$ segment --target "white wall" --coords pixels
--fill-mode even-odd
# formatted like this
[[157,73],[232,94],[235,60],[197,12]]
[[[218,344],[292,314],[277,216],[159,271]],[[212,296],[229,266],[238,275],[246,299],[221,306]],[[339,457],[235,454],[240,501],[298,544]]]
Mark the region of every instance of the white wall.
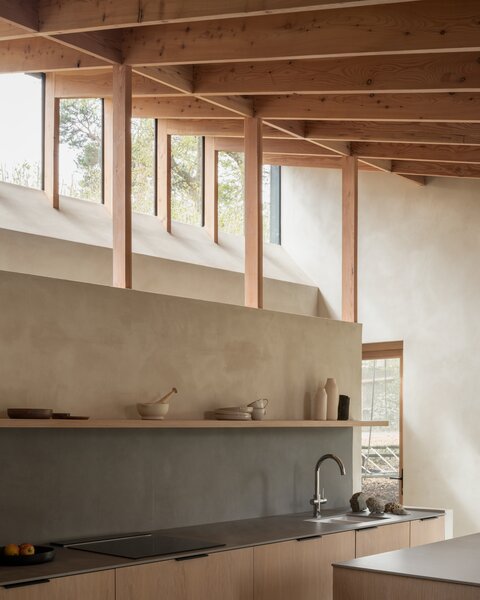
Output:
[[[0,269],[110,286],[112,279],[112,226],[111,219],[104,206],[70,198],[61,198],[59,211],[51,208],[42,192],[0,182]],[[172,235],[166,233],[157,218],[134,213],[133,220],[133,284],[135,289],[177,296],[242,305],[244,301],[243,276],[243,237],[221,234],[219,244],[214,244],[202,228],[174,223]],[[265,244],[265,307],[274,310],[316,316],[319,312],[319,296],[317,288],[288,255],[280,245]]]
[[[455,535],[480,531],[478,464],[480,457],[478,429],[480,410],[478,376],[480,369],[480,268],[480,180],[431,179],[426,187],[420,187],[389,174],[361,173],[359,183],[359,320],[363,325],[364,342],[404,339],[405,457],[405,503],[412,505],[453,507],[455,511]],[[341,172],[311,169],[285,168],[282,177],[283,209],[283,246],[320,288],[325,304],[333,317],[338,317],[341,309]]]

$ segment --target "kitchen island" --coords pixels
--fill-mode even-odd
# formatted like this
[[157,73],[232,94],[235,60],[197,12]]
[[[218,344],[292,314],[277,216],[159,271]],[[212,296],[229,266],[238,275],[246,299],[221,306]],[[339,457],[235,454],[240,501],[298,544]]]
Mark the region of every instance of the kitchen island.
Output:
[[431,598],[437,600],[480,600],[480,533],[421,546],[360,558],[334,565],[334,600],[425,600]]

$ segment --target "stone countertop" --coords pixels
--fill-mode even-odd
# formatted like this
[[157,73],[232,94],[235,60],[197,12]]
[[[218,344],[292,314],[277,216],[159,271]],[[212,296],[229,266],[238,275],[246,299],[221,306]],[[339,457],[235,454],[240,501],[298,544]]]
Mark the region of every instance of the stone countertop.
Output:
[[[153,532],[173,536],[215,541],[225,545],[212,549],[207,549],[209,553],[325,535],[360,529],[373,526],[371,523],[361,524],[337,524],[305,521],[312,518],[310,513],[287,515],[257,518],[192,526],[158,531]],[[82,551],[71,548],[57,548],[57,553],[54,561],[46,564],[26,566],[0,566],[0,586],[9,585],[84,573],[168,560],[181,556],[194,556],[203,552],[199,549],[193,552],[134,560]],[[393,515],[381,522],[376,522],[374,526],[381,526],[399,522],[404,522],[443,515],[443,511],[411,510],[409,516],[397,516]],[[323,510],[322,515],[328,517],[346,512],[347,509]]]
[[389,575],[393,575],[475,586],[480,586],[480,533],[463,537],[455,538],[422,546],[360,558],[333,565],[337,568],[355,569]]

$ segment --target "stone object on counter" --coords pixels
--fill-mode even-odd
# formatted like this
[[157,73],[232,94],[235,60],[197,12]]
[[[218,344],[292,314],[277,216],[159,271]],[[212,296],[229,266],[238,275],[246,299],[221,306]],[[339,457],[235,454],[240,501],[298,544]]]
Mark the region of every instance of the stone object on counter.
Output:
[[385,512],[397,515],[406,515],[410,514],[401,504],[394,502],[388,502],[385,506]]
[[375,496],[371,496],[373,497],[369,497],[366,501],[367,506],[371,514],[383,514],[385,511],[385,503],[379,498]]
[[352,512],[364,512],[367,508],[366,497],[363,492],[358,492],[352,495],[350,500],[350,504]]

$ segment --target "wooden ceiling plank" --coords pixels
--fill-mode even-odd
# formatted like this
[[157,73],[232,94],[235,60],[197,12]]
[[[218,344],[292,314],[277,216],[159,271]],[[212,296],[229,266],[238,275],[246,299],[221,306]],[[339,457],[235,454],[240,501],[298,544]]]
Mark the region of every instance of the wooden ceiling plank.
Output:
[[[285,155],[264,153],[263,158],[264,164],[298,167],[319,168],[329,168],[340,169],[342,166],[342,157],[321,157],[298,155]],[[374,169],[368,165],[359,164],[359,170],[374,171]]]
[[[270,154],[289,154],[309,156],[338,156],[331,151],[322,148],[309,143],[308,141],[296,139],[267,139],[263,138],[263,152]],[[225,137],[214,137],[215,150],[220,151],[243,152],[244,146],[243,139],[239,138]]]
[[442,93],[416,95],[406,94],[336,95],[316,95],[254,96],[254,105],[256,114],[267,121],[279,119],[310,120],[319,119],[323,120],[408,121],[415,121],[473,122],[480,123],[480,93]]
[[184,93],[193,93],[193,67],[186,65],[180,65],[171,67],[139,67],[133,70],[137,73]]
[[96,29],[143,26],[149,24],[161,24],[171,22],[183,22],[208,19],[215,19],[261,15],[268,13],[285,13],[367,5],[374,5],[418,1],[415,0],[251,0],[247,3],[243,0],[212,0],[200,2],[196,0],[185,0],[181,2],[140,2],[136,0],[118,0],[111,2],[104,0],[40,0],[40,27],[43,32],[50,33]]
[[480,50],[480,24],[477,0],[459,0],[440,3],[436,0],[424,0],[417,2],[400,4],[369,6],[321,11],[316,11],[189,23],[187,27],[181,23],[133,28],[125,35],[124,54],[128,63],[137,66],[168,64],[189,64],[300,59],[368,55],[421,53]]
[[350,58],[295,60],[268,62],[246,62],[227,64],[208,64],[195,66],[195,92],[202,95],[229,94],[258,95],[263,94],[324,93],[362,93],[415,91],[420,92],[480,91],[480,52],[458,52],[426,54],[377,56],[359,56],[354,59]]
[[392,162],[391,160],[363,158],[363,157],[358,160],[362,163],[370,166],[377,170],[384,172],[392,172]]
[[0,42],[0,73],[29,72],[48,72],[58,70],[79,69],[83,67],[89,68],[106,67],[105,61],[95,58],[77,50],[70,49],[52,40],[40,38],[23,39]]
[[395,173],[410,175],[430,176],[439,177],[480,178],[480,165],[472,164],[456,164],[435,162],[415,161],[393,161],[392,170]]
[[200,99],[186,96],[185,98],[133,98],[133,117],[157,118],[162,119],[229,119],[236,118],[234,114],[230,111],[215,105],[206,103]]
[[30,0],[0,0],[0,19],[27,32],[36,32],[39,28],[39,12],[36,5],[37,3]]
[[116,36],[116,32],[107,31],[100,33],[96,32],[84,33],[74,33],[58,36],[46,36],[46,37],[68,47],[84,52],[89,55],[100,59],[112,64],[121,64],[123,60],[120,39]]
[[475,124],[431,122],[427,123],[388,122],[340,121],[308,121],[306,125],[306,138],[311,139],[342,140],[351,140],[357,142],[390,142],[432,144],[480,144],[480,124]]
[[254,113],[253,103],[251,99],[238,96],[212,97],[206,97],[198,95],[196,97],[208,103],[225,109],[243,117],[253,117]]
[[12,39],[18,39],[32,36],[32,32],[30,30],[22,28],[18,26],[13,25],[5,21],[0,21],[0,41]]
[[427,145],[421,144],[390,144],[362,142],[362,143],[352,143],[352,152],[366,160],[373,159],[399,159],[421,161],[434,161],[456,163],[480,163],[480,146],[437,145],[431,144]]

